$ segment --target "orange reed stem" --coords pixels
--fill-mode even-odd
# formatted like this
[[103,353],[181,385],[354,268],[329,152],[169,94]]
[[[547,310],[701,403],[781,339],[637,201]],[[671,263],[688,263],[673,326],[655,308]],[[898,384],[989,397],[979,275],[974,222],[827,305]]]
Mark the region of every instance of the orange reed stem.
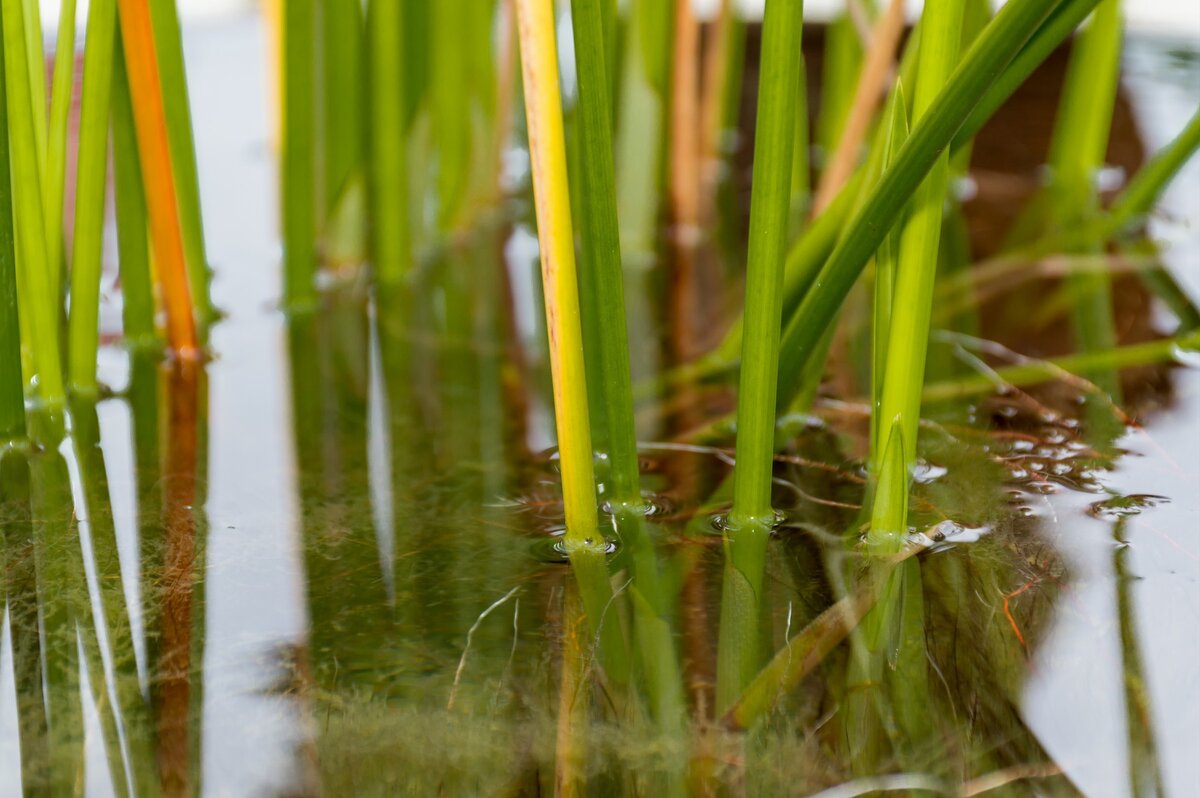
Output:
[[148,208],[150,234],[166,316],[168,346],[181,358],[194,359],[200,356],[187,276],[182,236],[167,135],[166,119],[148,0],[118,0],[119,17],[134,113],[135,128]]

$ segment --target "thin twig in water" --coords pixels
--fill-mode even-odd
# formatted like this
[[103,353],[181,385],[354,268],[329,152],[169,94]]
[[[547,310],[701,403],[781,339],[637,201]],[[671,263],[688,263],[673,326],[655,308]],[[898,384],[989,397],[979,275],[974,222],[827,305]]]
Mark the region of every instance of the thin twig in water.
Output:
[[457,691],[462,673],[465,667],[466,658],[470,648],[473,636],[483,621],[490,613],[503,604],[520,590],[521,586],[517,586],[485,609],[478,617],[467,633],[465,647],[456,670],[455,675],[447,705],[447,711],[452,710],[455,700]]

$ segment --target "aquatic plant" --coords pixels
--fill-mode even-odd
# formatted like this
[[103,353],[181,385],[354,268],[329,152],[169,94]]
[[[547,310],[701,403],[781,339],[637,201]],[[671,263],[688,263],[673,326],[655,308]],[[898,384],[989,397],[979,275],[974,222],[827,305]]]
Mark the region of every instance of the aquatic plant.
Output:
[[[990,772],[1062,776],[1014,707],[1026,660],[1050,609],[1011,606],[1036,579],[1052,597],[1065,565],[1028,552],[1030,531],[993,485],[1019,472],[1015,441],[1067,440],[1051,474],[1093,485],[1127,426],[1121,369],[1168,362],[1200,347],[1200,311],[1161,266],[1140,226],[1200,144],[1200,113],[1111,198],[1100,190],[1122,63],[1119,0],[1010,0],[993,17],[986,3],[930,0],[906,38],[902,2],[850,3],[823,31],[823,57],[812,57],[800,0],[766,0],[761,26],[724,0],[707,30],[689,0],[470,0],[424,3],[281,0],[276,10],[282,292],[308,639],[279,654],[278,688],[306,712],[346,712],[311,734],[330,754],[309,770],[355,792],[355,763],[388,760],[387,749],[357,750],[366,735],[411,742],[414,726],[472,751],[430,753],[450,774],[413,777],[433,790],[542,790],[673,795],[814,787],[899,767],[920,775],[920,788],[972,792]],[[52,786],[83,768],[84,667],[112,776],[139,792],[196,790],[202,680],[206,378],[202,361],[214,310],[180,20],[173,0],[92,0],[86,25],[78,138],[71,138],[76,3],[64,1],[48,94],[36,2],[6,0],[0,20],[0,534],[22,728],[23,779]],[[977,253],[961,188],[988,120],[1085,24],[1075,37],[1042,185],[1000,245]],[[110,148],[123,340],[129,359],[141,612],[128,608],[96,405],[109,394],[99,374]],[[1073,349],[1028,357],[986,339],[981,305],[1034,279],[1058,281],[1047,313],[1071,322]],[[1134,783],[1152,792],[1161,781],[1127,584],[1119,589]],[[1112,284],[1138,278],[1179,320],[1169,337],[1121,337]],[[1064,424],[1024,389],[1053,379],[1088,405],[1083,427]],[[970,522],[983,531],[970,551],[932,552]],[[931,452],[957,463],[946,480],[923,478]],[[934,679],[948,662],[966,673],[944,696]],[[1003,745],[956,720],[964,704],[979,727],[1004,730]],[[525,285],[522,260],[535,239],[540,268]],[[133,616],[152,628],[137,662]],[[511,646],[490,626],[511,609]],[[1014,429],[987,426],[989,401]],[[979,639],[978,651],[959,651],[961,629]],[[58,445],[69,429],[75,457],[68,463]],[[515,656],[532,635],[539,656]]]

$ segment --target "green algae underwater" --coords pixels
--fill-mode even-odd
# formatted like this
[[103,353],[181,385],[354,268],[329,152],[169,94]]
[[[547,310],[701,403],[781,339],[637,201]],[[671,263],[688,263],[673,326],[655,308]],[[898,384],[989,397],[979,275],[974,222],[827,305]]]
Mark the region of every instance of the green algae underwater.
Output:
[[1126,29],[1115,0],[1014,0],[994,14],[986,3],[931,0],[908,28],[897,3],[854,2],[817,25],[791,0],[770,0],[751,18],[728,0],[700,20],[689,2],[282,0],[251,13],[182,27],[173,0],[91,0],[76,68],[57,46],[46,83],[36,2],[4,0],[0,189],[0,544],[5,610],[0,647],[0,793],[38,795],[954,795],[1188,795],[1200,789],[1194,746],[1200,726],[1200,503],[1200,331],[1199,45]]

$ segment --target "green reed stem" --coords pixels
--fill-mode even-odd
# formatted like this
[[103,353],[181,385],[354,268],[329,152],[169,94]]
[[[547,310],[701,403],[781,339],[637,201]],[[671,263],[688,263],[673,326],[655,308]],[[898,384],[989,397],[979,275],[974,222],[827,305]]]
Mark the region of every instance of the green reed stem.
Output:
[[404,29],[406,16],[403,5],[392,0],[371,0],[367,13],[370,103],[369,108],[369,194],[371,206],[370,222],[372,255],[377,281],[385,285],[394,285],[408,274],[411,264],[411,249],[408,206],[407,127],[404,108],[408,83],[405,66]]
[[20,72],[9,69],[11,74],[22,74],[29,84],[39,182],[44,186],[47,177],[48,147],[47,90],[45,76],[46,58],[43,43],[43,31],[40,15],[40,0],[20,0],[24,43],[23,56],[25,64]]
[[7,81],[10,147],[15,208],[14,225],[18,250],[18,283],[22,318],[28,317],[29,346],[48,425],[46,432],[53,441],[62,435],[65,394],[62,374],[57,303],[52,288],[45,233],[42,174],[38,157],[36,120],[46,115],[37,112],[31,87],[33,81],[21,77],[29,76],[23,3],[18,2],[3,3],[4,56],[6,60],[6,75],[15,78]]
[[[883,452],[883,447],[880,438],[882,399],[892,315],[895,304],[895,289],[900,253],[900,235],[905,226],[903,216],[901,223],[890,232],[876,255],[873,294],[871,397],[872,402],[870,448],[873,453]],[[896,154],[907,138],[909,130],[908,125],[907,106],[901,82],[897,82],[886,119],[888,125],[883,153],[883,171],[887,170]]]
[[[907,477],[916,458],[916,446],[934,286],[937,269],[943,211],[949,180],[949,151],[944,149],[913,198],[911,209],[901,234],[890,323],[875,445],[889,440],[888,447],[898,446],[900,468],[887,471],[886,480],[900,479],[902,484],[881,492],[873,507],[870,540],[890,554],[900,549],[907,530]],[[913,105],[914,124],[919,127],[951,73],[957,60],[962,31],[963,5],[959,0],[929,0],[925,7]],[[884,465],[885,453],[877,448],[873,453],[874,462]]]
[[284,29],[283,34],[283,105],[282,176],[281,187],[285,270],[284,303],[294,310],[310,309],[316,298],[314,279],[317,267],[316,240],[316,214],[317,192],[316,166],[315,47],[315,0],[283,0]]
[[616,182],[618,215],[623,249],[627,260],[654,258],[662,176],[663,135],[665,128],[665,103],[657,58],[668,50],[670,39],[670,1],[633,4],[629,10],[628,32],[622,60],[617,137]]
[[72,260],[70,313],[68,323],[68,379],[72,390],[90,395],[96,392],[96,361],[99,336],[99,298],[102,263],[110,106],[116,38],[116,6],[114,0],[92,0],[89,10],[84,61],[76,186],[74,250]]
[[[1103,0],[1094,13],[1090,23],[1073,45],[1048,161],[1054,175],[1047,194],[1052,199],[1051,226],[1066,230],[1082,227],[1099,213],[1099,197],[1094,185],[1095,175],[1105,161],[1118,85],[1122,39],[1122,24],[1119,0]],[[1117,341],[1113,312],[1111,278],[1106,269],[1090,269],[1071,273],[1066,280],[1073,299],[1071,315],[1076,342],[1087,351],[1100,351],[1113,348]],[[1115,401],[1120,401],[1117,374],[1097,375]],[[1095,240],[1081,243],[1080,251],[1100,254],[1104,242]]]
[[66,179],[68,123],[72,100],[75,63],[76,0],[65,0],[61,2],[52,76],[45,191],[45,218],[47,242],[47,259],[51,269],[51,295],[61,298],[66,267],[63,252],[64,243],[63,230],[65,185]]
[[[158,345],[161,341],[156,330],[154,297],[151,279],[148,231],[148,214],[138,153],[130,89],[126,71],[123,47],[116,46],[111,94],[115,212],[118,243],[119,269],[122,292],[123,333],[127,345],[145,347]],[[116,33],[119,42],[120,30]]]
[[916,125],[893,165],[874,188],[871,195],[840,237],[839,243],[814,280],[813,285],[787,323],[781,344],[780,397],[785,400],[797,390],[798,374],[861,272],[914,192],[927,175],[980,98],[1057,4],[1036,0],[1014,0],[1003,7],[983,31],[921,121]]
[[[362,127],[364,70],[363,51],[363,24],[361,3],[338,0],[321,0],[322,31],[323,163],[324,214],[327,219],[332,219],[352,177],[362,164],[364,136]],[[391,2],[395,14],[402,15],[401,3]],[[399,97],[391,97],[391,104],[400,106]],[[398,57],[402,50],[396,46],[392,56]]]
[[718,659],[717,708],[728,708],[757,672],[760,651],[759,612],[767,539],[775,518],[771,507],[777,374],[784,268],[790,207],[789,200],[796,117],[791,106],[798,91],[803,4],[792,0],[769,0],[765,6],[748,252],[742,363],[738,391],[739,421],[737,431],[733,502],[725,544],[727,558],[722,599]]
[[597,317],[599,369],[593,371],[600,378],[599,394],[605,408],[611,479],[611,504],[639,508],[644,504],[640,492],[621,260],[621,247],[618,229],[612,142],[602,0],[572,0],[576,68],[579,91],[576,121],[582,153],[579,173],[581,206],[576,214],[581,236],[580,266],[593,272],[594,295],[582,297],[583,310]]
[[10,161],[7,90],[6,43],[3,35],[4,19],[0,16],[0,443],[25,436],[24,402],[17,280],[17,271],[13,219],[13,198]]
[[210,284],[211,278],[204,233],[196,150],[180,24],[176,0],[150,0],[151,18],[167,126],[167,136],[191,297],[195,313],[198,334],[202,344],[206,342],[208,326],[218,317],[211,300]]
[[789,197],[795,121],[791,108],[799,80],[799,43],[803,17],[802,4],[788,0],[769,0],[764,17],[764,46],[760,76],[759,105],[756,133],[750,233],[748,247],[744,326],[739,395],[739,416],[734,503],[730,519],[734,526],[772,524],[771,483],[778,354]]
[[461,48],[465,27],[471,24],[462,17],[461,3],[441,2],[432,5],[432,123],[437,155],[437,172],[438,224],[440,230],[447,231],[455,225],[466,192],[470,162],[470,130],[471,114],[467,64]]
[[608,79],[604,0],[572,0],[572,17],[579,96],[574,123],[581,152],[577,215],[581,233],[580,268],[591,272],[592,296],[582,296],[582,310],[596,319],[598,364],[587,376],[599,379],[598,393],[605,410],[610,474],[606,499],[620,535],[629,549],[637,584],[631,586],[637,637],[654,716],[669,725],[682,720],[684,708],[681,679],[667,615],[670,602],[659,580],[659,568],[646,527],[645,502],[641,494],[632,392],[620,242],[618,228]]

